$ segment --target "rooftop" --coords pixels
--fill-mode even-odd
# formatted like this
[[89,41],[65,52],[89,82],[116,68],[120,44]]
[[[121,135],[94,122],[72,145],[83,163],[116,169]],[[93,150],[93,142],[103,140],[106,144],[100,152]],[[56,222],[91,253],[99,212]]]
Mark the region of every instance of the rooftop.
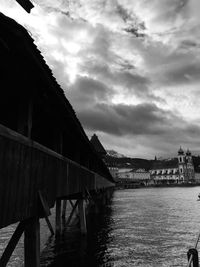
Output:
[[101,154],[102,155],[106,155],[107,153],[103,146],[99,140],[97,135],[95,133],[91,138],[90,142],[91,142],[95,149],[97,153]]

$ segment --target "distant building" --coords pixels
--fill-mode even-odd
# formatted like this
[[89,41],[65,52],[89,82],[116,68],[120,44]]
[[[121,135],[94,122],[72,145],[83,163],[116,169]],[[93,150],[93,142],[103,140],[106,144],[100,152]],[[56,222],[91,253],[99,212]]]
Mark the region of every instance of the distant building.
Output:
[[134,168],[127,167],[123,167],[122,169],[122,167],[118,169],[118,174],[119,176],[124,174],[122,173],[129,173],[134,170],[132,169]]
[[195,172],[195,182],[199,184],[200,184],[200,173],[199,172]]
[[155,183],[185,183],[194,182],[195,180],[195,176],[194,167],[192,159],[192,155],[190,151],[188,150],[187,149],[186,154],[181,147],[178,152],[178,157],[173,159],[162,161],[157,160],[156,158],[150,171],[151,177],[151,179],[153,179]]
[[118,181],[120,178],[120,180],[127,179],[131,182],[131,181],[134,182],[138,182],[150,180],[150,174],[149,172],[144,170],[145,169],[135,169],[129,170],[123,169],[123,171],[121,170],[118,171],[117,177]]
[[118,176],[118,171],[119,171],[118,167],[113,164],[108,166],[107,164],[107,166],[111,174],[114,179],[115,181]]

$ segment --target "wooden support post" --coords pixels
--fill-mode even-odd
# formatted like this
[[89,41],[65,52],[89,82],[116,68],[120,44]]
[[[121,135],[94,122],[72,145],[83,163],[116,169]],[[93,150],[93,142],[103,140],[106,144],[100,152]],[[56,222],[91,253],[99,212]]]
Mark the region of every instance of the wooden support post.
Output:
[[192,248],[190,249],[189,249],[187,253],[188,259],[188,265],[186,266],[191,267],[191,266],[194,267],[199,267],[199,261],[198,252],[196,248]]
[[88,200],[92,199],[92,197],[91,197],[90,193],[86,187],[85,189],[86,195]]
[[[77,200],[74,204],[73,201],[70,199],[69,201],[72,208],[73,210],[75,205],[75,204],[79,204],[78,203]],[[73,211],[77,212],[77,216],[78,214],[78,213],[76,209]],[[77,203],[76,203],[76,202],[77,202]]]
[[35,218],[30,219],[28,223],[26,224],[24,234],[24,266],[27,267],[39,267],[40,265],[40,227],[39,218],[37,217],[33,217]]
[[25,227],[25,222],[23,221],[19,223],[17,227],[8,244],[0,259],[0,265],[1,267],[5,267],[7,264],[17,244],[21,236],[24,231]]
[[78,203],[79,214],[80,218],[80,224],[81,232],[82,234],[86,234],[87,232],[86,220],[85,211],[85,206],[84,199],[80,199]]
[[46,221],[48,227],[52,235],[54,235],[54,231],[49,219],[48,218],[49,215],[51,215],[51,213],[47,203],[45,200],[45,199],[40,191],[38,191],[39,201],[41,202],[39,202],[41,205],[42,210],[44,214],[44,217]]
[[61,234],[61,199],[57,199],[56,202],[56,232],[57,236],[59,234]]
[[74,207],[74,204],[71,199],[69,201],[72,208]]
[[74,213],[76,210],[77,205],[78,205],[79,200],[77,200],[75,204],[74,206],[73,204],[73,207],[69,217],[66,223],[67,226],[70,222]]
[[65,219],[66,214],[67,200],[63,200],[62,214],[62,218]]
[[49,217],[45,217],[45,220],[50,231],[52,235],[54,235],[54,231],[49,219],[47,218]]

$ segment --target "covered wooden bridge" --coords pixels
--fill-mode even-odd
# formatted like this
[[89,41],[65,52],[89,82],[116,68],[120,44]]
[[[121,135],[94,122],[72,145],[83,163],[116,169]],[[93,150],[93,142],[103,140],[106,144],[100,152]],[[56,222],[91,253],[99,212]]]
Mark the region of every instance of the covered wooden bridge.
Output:
[[[56,230],[60,232],[61,200],[77,200],[73,208],[78,207],[79,211],[82,231],[86,233],[84,202],[86,196],[95,197],[99,192],[104,195],[114,186],[114,182],[106,166],[88,139],[74,111],[34,43],[27,31],[13,20],[0,13],[0,80],[1,84],[0,97],[0,222],[0,229],[12,223],[20,222],[0,260],[0,267],[6,265],[23,231],[25,235],[25,266],[39,266],[39,217],[45,217],[49,225],[48,217],[50,209],[56,204]],[[30,11],[30,2],[20,0],[24,5]]]

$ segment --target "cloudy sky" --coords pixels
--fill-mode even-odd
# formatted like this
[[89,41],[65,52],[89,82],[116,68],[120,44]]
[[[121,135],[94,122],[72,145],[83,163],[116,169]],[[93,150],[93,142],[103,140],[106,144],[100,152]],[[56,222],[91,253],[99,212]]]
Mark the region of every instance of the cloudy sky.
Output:
[[189,148],[193,151],[200,151],[200,106],[199,102],[200,90],[200,0],[194,0],[63,0],[36,0],[32,1],[35,6],[29,15],[13,0],[1,0],[0,11],[15,19],[26,27],[31,34],[42,53],[46,61],[53,71],[54,75],[72,104],[89,138],[93,133],[97,134],[106,149],[112,149],[129,156],[148,158],[154,158],[155,155],[160,156],[174,155],[179,147]]

